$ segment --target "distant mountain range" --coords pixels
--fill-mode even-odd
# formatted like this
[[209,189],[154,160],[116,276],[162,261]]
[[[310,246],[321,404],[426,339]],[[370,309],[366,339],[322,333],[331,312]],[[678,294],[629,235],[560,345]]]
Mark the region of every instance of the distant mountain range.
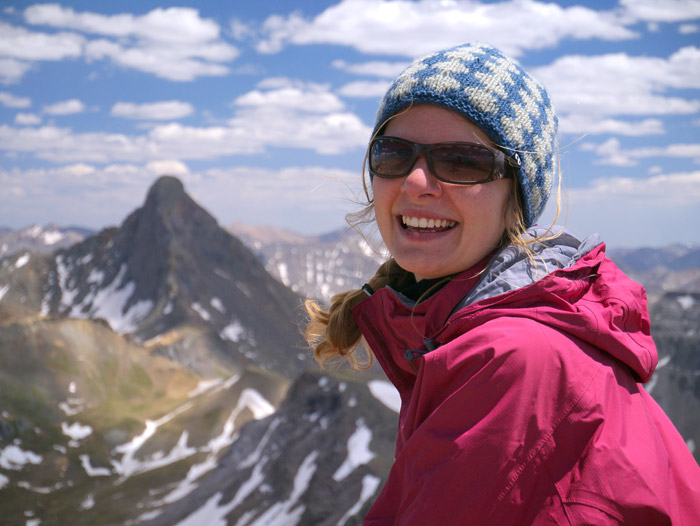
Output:
[[21,250],[26,250],[43,253],[49,253],[61,248],[66,248],[80,241],[93,234],[91,230],[79,227],[64,227],[54,224],[50,224],[45,226],[33,225],[18,230],[14,230],[4,227],[0,227],[0,257],[11,255]]
[[[56,525],[175,525],[242,524],[358,525],[382,484],[393,459],[398,407],[397,393],[376,368],[360,374],[341,369],[319,372],[300,336],[303,297],[328,301],[333,294],[366,283],[386,254],[351,229],[312,237],[278,229],[237,224],[223,228],[188,195],[178,179],[163,176],[153,184],[142,205],[117,226],[94,232],[85,229],[35,226],[20,231],[0,230],[0,246],[6,246],[0,269],[0,523]],[[629,275],[646,286],[651,302],[652,332],[659,348],[660,366],[647,388],[662,405],[700,459],[700,309],[700,247],[674,247],[610,251],[610,255]]]

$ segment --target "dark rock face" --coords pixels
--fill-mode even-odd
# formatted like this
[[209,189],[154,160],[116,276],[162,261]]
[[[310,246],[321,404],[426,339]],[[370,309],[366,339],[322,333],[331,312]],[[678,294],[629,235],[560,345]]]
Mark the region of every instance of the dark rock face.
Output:
[[131,334],[140,341],[149,340],[185,324],[216,332],[218,336],[217,352],[237,356],[236,361],[248,362],[252,358],[259,366],[293,374],[302,370],[307,362],[298,329],[301,313],[301,298],[269,276],[260,262],[242,243],[218,226],[217,221],[186,194],[181,182],[174,177],[162,176],[150,189],[143,206],[129,215],[119,228],[109,228],[68,249],[56,252],[43,303],[44,310],[50,314],[103,318],[118,332]]
[[343,382],[329,376],[308,373],[301,376],[291,387],[287,397],[278,411],[269,417],[246,425],[236,443],[221,459],[215,471],[187,498],[166,508],[150,525],[165,526],[187,520],[184,524],[211,524],[215,517],[229,524],[295,524],[314,525],[359,524],[381,486],[390,466],[395,440],[397,416],[370,394],[366,384],[357,381]]
[[307,297],[328,302],[334,294],[347,290],[359,288],[373,276],[379,266],[389,255],[379,247],[378,242],[365,239],[358,233],[351,229],[346,229],[319,236],[298,236],[286,231],[233,225],[227,229],[239,237],[264,263],[267,271],[285,285]]
[[659,353],[659,366],[647,388],[672,421],[687,442],[696,459],[700,463],[700,293],[687,293],[671,292],[664,295],[655,303],[651,311],[652,323],[652,335],[657,345]]

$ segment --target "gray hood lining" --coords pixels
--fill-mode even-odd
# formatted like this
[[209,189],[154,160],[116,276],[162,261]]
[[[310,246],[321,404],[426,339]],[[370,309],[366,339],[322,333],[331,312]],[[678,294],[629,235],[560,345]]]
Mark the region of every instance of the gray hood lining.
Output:
[[556,270],[567,268],[573,265],[583,256],[602,243],[600,236],[595,234],[581,241],[562,227],[557,226],[548,228],[539,226],[529,228],[526,234],[533,238],[547,234],[549,229],[550,234],[560,232],[555,239],[533,244],[532,249],[535,254],[533,263],[527,256],[526,252],[514,245],[508,245],[495,254],[489,262],[480,280],[471,291],[457,306],[455,311],[473,303],[528,286]]

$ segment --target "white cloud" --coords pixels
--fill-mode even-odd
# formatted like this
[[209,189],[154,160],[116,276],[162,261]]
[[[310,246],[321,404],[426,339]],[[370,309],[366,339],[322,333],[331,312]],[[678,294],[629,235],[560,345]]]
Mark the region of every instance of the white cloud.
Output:
[[640,121],[625,121],[617,119],[607,118],[603,119],[592,117],[589,115],[581,113],[563,115],[559,120],[559,129],[561,133],[594,135],[599,134],[609,134],[629,136],[638,136],[664,134],[665,132],[664,126],[662,121],[658,119],[647,119]]
[[677,22],[685,20],[692,20],[700,17],[700,3],[696,0],[620,0],[620,5],[625,9],[626,14],[638,20],[661,22]]
[[236,99],[234,115],[225,126],[185,126],[175,122],[157,125],[140,135],[131,135],[101,132],[75,133],[70,129],[47,125],[37,128],[18,128],[6,125],[0,125],[0,150],[11,152],[28,152],[38,158],[56,162],[85,162],[98,163],[159,161],[163,159],[188,160],[216,159],[223,156],[252,154],[262,152],[271,147],[304,149],[326,154],[338,154],[365,147],[370,131],[358,116],[345,110],[339,98],[320,85],[277,81],[269,83],[280,88],[255,90],[253,96]]
[[127,102],[118,102],[113,105],[110,113],[112,116],[131,119],[148,120],[169,120],[182,118],[192,114],[194,110],[193,106],[189,103],[174,100],[170,101],[165,101],[139,104]]
[[[104,15],[87,12],[77,13],[73,9],[53,4],[39,4],[25,9],[25,20],[31,24],[71,29],[105,37],[84,43],[85,58],[89,60],[109,59],[124,67],[131,68],[174,81],[191,81],[200,76],[221,76],[229,73],[229,68],[223,64],[236,58],[239,53],[237,49],[220,38],[220,27],[213,20],[201,18],[197,9],[176,7],[154,9],[144,15],[137,16],[130,14]],[[72,35],[84,42],[83,36]],[[82,48],[77,54],[82,54]]]
[[179,43],[184,42],[192,43],[209,41],[219,37],[219,26],[213,20],[200,18],[199,13],[196,9],[181,7],[157,8],[141,16],[129,14],[105,15],[87,12],[77,13],[71,8],[63,7],[57,4],[38,4],[27,8],[24,13],[25,20],[29,24],[68,28],[84,32],[117,37],[133,36],[155,41]]
[[345,111],[343,102],[335,95],[327,91],[327,87],[312,83],[300,83],[278,78],[258,84],[259,89],[237,98],[234,103],[239,109],[237,115],[229,121],[229,125],[271,146],[299,148],[308,148],[324,154],[336,154],[365,146],[371,130],[354,114]]
[[186,164],[176,160],[163,160],[159,161],[154,161],[147,164],[145,168],[147,171],[155,176],[168,175],[181,176],[189,173],[189,169]]
[[43,106],[43,113],[51,115],[66,115],[82,113],[85,109],[85,106],[83,102],[77,99],[69,99],[71,100],[62,101],[49,105]]
[[347,97],[360,98],[370,98],[377,99],[382,97],[386,92],[390,86],[390,82],[384,81],[357,81],[346,84],[337,90],[339,94]]
[[233,104],[242,107],[274,108],[280,110],[298,110],[313,113],[326,113],[339,111],[344,108],[344,103],[335,95],[329,91],[327,86],[310,83],[296,86],[291,83],[277,87],[273,84],[263,84],[262,85],[276,88],[265,91],[261,90],[255,90],[247,93],[235,99]]
[[37,125],[41,123],[41,117],[35,114],[29,113],[18,113],[15,117],[14,124],[23,125]]
[[358,63],[349,63],[343,60],[336,60],[332,62],[332,66],[337,69],[358,75],[384,78],[389,79],[393,79],[399,75],[409,64],[409,62],[403,62],[373,61]]
[[18,82],[31,67],[30,63],[25,62],[10,58],[0,58],[0,83],[5,84],[13,84]]
[[[134,69],[173,81],[191,81],[200,76],[223,76],[229,73],[228,67],[218,63],[232,60],[239,54],[235,49],[225,44],[204,44],[197,46],[189,46],[185,44],[158,44],[142,43],[130,46],[124,46],[108,40],[101,39],[89,43],[86,47],[86,57],[90,60],[110,59],[121,66]],[[210,61],[209,57],[217,57],[216,61]]]
[[78,57],[82,54],[84,38],[72,33],[63,33],[49,34],[29,31],[23,28],[13,26],[4,22],[0,21],[0,56],[23,60],[60,60]]
[[693,34],[699,32],[700,32],[700,26],[696,24],[681,24],[678,28],[679,33],[682,34]]
[[516,0],[484,4],[471,0],[422,0],[415,2],[404,0],[344,0],[326,9],[310,21],[295,13],[285,17],[276,15],[268,18],[262,26],[263,39],[258,43],[258,51],[267,53],[276,52],[287,45],[330,44],[349,46],[365,53],[413,56],[471,41],[484,41],[492,43],[513,56],[518,56],[526,49],[540,49],[553,46],[564,38],[618,40],[634,38],[638,35],[627,28],[616,13],[595,10],[580,6],[565,7],[533,0]]
[[26,97],[18,97],[10,93],[6,92],[0,92],[0,104],[6,107],[13,108],[25,108],[30,107],[32,103],[30,98]]
[[[572,133],[592,133],[587,123],[609,116],[620,115],[655,115],[692,114],[700,110],[700,100],[685,98],[675,95],[676,89],[700,89],[700,47],[689,46],[679,50],[667,58],[644,56],[632,56],[622,53],[592,56],[571,55],[560,57],[548,66],[534,68],[532,72],[549,90],[557,110],[566,126],[565,131]],[[643,125],[648,133],[660,133],[661,125],[654,120],[644,120]]]
[[623,149],[619,139],[612,138],[600,144],[585,143],[581,145],[581,149],[587,151],[592,151],[600,157],[598,164],[603,164],[617,166],[633,166],[637,165],[639,159],[658,158],[669,157],[667,158],[688,159],[700,164],[700,143],[674,144],[656,147],[647,147],[628,149]]
[[588,187],[571,189],[576,202],[595,201],[602,199],[629,198],[633,197],[638,204],[644,203],[648,206],[667,206],[672,205],[683,206],[692,204],[696,205],[700,204],[700,171],[653,175],[649,177],[613,177],[594,179]]

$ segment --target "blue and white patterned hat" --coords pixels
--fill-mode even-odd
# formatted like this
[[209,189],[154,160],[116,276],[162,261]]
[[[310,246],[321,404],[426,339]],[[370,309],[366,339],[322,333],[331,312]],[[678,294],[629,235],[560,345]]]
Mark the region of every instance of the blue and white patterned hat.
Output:
[[545,89],[516,63],[492,46],[467,44],[458,47],[430,54],[416,60],[396,78],[381,102],[372,137],[385,123],[388,118],[413,104],[431,104],[441,106],[461,114],[485,131],[493,141],[507,153],[518,152],[523,165],[515,172],[522,192],[526,227],[532,226],[543,211],[551,190],[556,171],[557,149],[556,141],[557,121],[549,96]]

